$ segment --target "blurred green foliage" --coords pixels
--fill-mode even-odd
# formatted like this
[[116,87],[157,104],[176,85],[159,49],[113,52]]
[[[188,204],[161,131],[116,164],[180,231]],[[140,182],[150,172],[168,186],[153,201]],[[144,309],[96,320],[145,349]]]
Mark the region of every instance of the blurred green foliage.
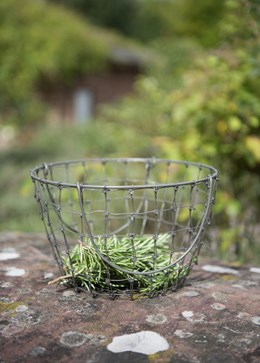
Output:
[[0,93],[1,121],[24,127],[25,124],[40,122],[43,118],[46,106],[37,96],[37,91],[45,87],[66,86],[77,78],[103,70],[107,67],[111,51],[115,46],[129,47],[137,52],[139,48],[131,40],[127,40],[116,34],[91,25],[87,20],[83,20],[79,14],[73,14],[64,8],[41,1],[29,0],[24,0],[22,6],[20,0],[2,0],[0,4]]
[[135,28],[137,24],[138,10],[140,5],[138,0],[115,0],[111,1],[103,0],[49,0],[49,2],[56,4],[62,5],[69,8],[74,10],[83,15],[89,20],[95,24],[106,28],[110,28],[130,37],[132,37]]
[[43,106],[39,101],[35,93],[36,84],[42,81],[54,83],[58,81],[67,82],[76,75],[95,71],[104,67],[105,59],[107,52],[106,43],[94,29],[70,14],[69,12],[42,2],[30,0],[24,0],[22,6],[20,0],[2,0],[0,4],[0,95],[1,117],[5,120],[16,123],[20,121],[23,125],[27,122],[39,120],[42,116]]
[[109,121],[127,125],[138,132],[151,135],[157,154],[167,158],[200,161],[212,164],[220,170],[221,180],[215,211],[215,222],[220,228],[215,237],[220,243],[219,252],[222,257],[236,258],[238,255],[241,260],[258,259],[260,250],[258,233],[260,212],[260,190],[259,186],[260,172],[260,113],[259,90],[260,80],[259,76],[260,52],[259,19],[253,9],[245,7],[249,2],[231,0],[226,2],[226,9],[225,19],[229,18],[229,24],[222,23],[222,36],[217,47],[209,50],[195,47],[188,49],[181,40],[182,46],[177,41],[171,48],[171,52],[182,50],[182,64],[168,62],[161,71],[154,72],[149,76],[143,77],[137,84],[137,95],[124,101],[115,107],[109,107],[104,110],[103,117]]
[[32,139],[24,144],[17,145],[0,153],[0,163],[2,171],[0,175],[0,198],[1,202],[0,215],[0,230],[39,231],[43,231],[43,227],[37,209],[36,203],[33,197],[34,191],[34,187],[29,175],[29,171],[34,167],[48,161],[68,160],[89,157],[95,157],[114,156],[118,155],[125,156],[146,156],[152,153],[150,145],[150,138],[144,135],[136,136],[135,130],[129,130],[123,125],[111,125],[106,122],[98,121],[100,122],[94,122],[82,127],[68,126],[53,128],[40,127],[37,132],[34,132]]
[[122,44],[126,47],[135,47],[132,43],[122,39],[116,34],[97,28],[85,21],[78,15],[60,7],[33,0],[24,0],[22,7],[19,0],[2,0],[0,4],[0,96],[1,117],[3,121],[21,126],[32,123],[41,122],[46,106],[37,96],[37,89],[45,87],[53,87],[57,84],[66,86],[71,82],[83,75],[100,71],[106,67],[112,47]]
[[218,24],[220,19],[225,13],[225,0],[214,1],[210,0],[203,0],[197,1],[194,7],[194,0],[115,0],[111,1],[103,0],[49,0],[51,3],[60,4],[73,9],[86,17],[96,24],[113,29],[128,36],[145,42],[164,37],[179,37],[188,36],[203,43],[205,45],[211,45],[216,42],[219,36],[219,29]]
[[[210,239],[216,242],[211,248],[222,258],[259,262],[260,172],[260,28],[259,22],[260,6],[256,0],[222,0],[218,2],[202,0],[195,6],[192,0],[159,1],[153,0],[133,1],[131,7],[139,27],[124,29],[112,23],[108,25],[105,13],[113,5],[126,9],[130,2],[125,0],[121,2],[85,1],[51,1],[78,8],[82,13],[91,5],[90,17],[92,21],[119,29],[121,32],[149,42],[151,47],[162,54],[164,61],[150,69],[150,73],[140,77],[136,85],[136,95],[128,97],[116,105],[105,107],[97,119],[84,127],[41,128],[31,136],[31,140],[0,153],[2,168],[0,179],[1,205],[0,218],[0,229],[41,230],[40,220],[36,212],[36,206],[32,197],[33,187],[28,175],[28,170],[40,162],[94,156],[151,156],[205,162],[218,168],[221,176]],[[29,102],[35,83],[42,79],[53,81],[61,77],[67,79],[81,72],[90,72],[97,67],[104,67],[106,46],[94,37],[89,50],[82,50],[81,46],[87,37],[85,25],[67,11],[54,6],[49,19],[47,11],[42,17],[42,8],[48,5],[30,0],[32,8],[17,11],[19,22],[15,16],[14,7],[1,26],[5,31],[0,34],[0,78],[1,108],[8,111],[5,116],[10,120],[10,114],[16,123],[18,118],[24,125],[28,111],[33,110],[30,118],[35,120],[34,112],[38,110],[36,102],[30,109]],[[0,3],[0,17],[8,13],[9,6],[16,4],[17,0]],[[55,30],[46,39],[43,34],[46,28]],[[36,23],[28,20],[34,12],[38,14]],[[93,61],[86,61],[88,51],[92,53]],[[98,5],[103,4],[103,16],[98,11]],[[18,112],[25,112],[23,117],[18,116]],[[30,29],[23,24],[33,24]],[[71,24],[70,31],[65,24]],[[21,17],[24,10],[26,18]],[[6,52],[6,43],[10,50]],[[86,27],[91,27],[86,20]],[[21,31],[14,32],[15,27]]]

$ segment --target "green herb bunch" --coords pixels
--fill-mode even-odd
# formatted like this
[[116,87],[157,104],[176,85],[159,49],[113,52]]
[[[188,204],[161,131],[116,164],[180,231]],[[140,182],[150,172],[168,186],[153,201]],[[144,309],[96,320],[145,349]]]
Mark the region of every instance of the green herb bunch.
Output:
[[[120,268],[128,271],[123,271],[113,267],[102,259],[88,238],[85,242],[80,242],[69,252],[67,257],[63,258],[65,275],[57,279],[63,283],[71,283],[72,285],[84,288],[89,291],[130,291],[139,292],[145,294],[153,294],[163,289],[167,289],[176,284],[181,280],[188,275],[190,267],[177,264],[162,271],[155,273],[153,271],[164,268],[180,257],[181,255],[170,253],[167,241],[168,237],[167,233],[158,236],[156,243],[153,236],[136,236],[133,241],[128,237],[119,238],[115,236],[106,239],[98,238],[95,242],[99,252],[109,261]],[[137,274],[141,272],[150,272],[150,274]],[[130,271],[134,273],[126,272]]]

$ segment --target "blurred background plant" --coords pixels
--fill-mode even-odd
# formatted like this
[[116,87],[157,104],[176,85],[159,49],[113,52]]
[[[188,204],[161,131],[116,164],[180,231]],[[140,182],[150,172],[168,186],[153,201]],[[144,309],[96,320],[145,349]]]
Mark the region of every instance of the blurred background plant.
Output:
[[[117,0],[110,2],[103,0],[57,0],[41,1],[25,0],[25,4],[21,7],[18,0],[2,0],[0,6],[0,116],[1,120],[0,135],[2,146],[0,152],[1,171],[0,182],[1,199],[0,230],[42,231],[33,196],[32,184],[28,175],[29,170],[38,163],[54,160],[101,156],[150,156],[204,162],[213,165],[219,169],[221,177],[211,232],[208,236],[210,249],[206,251],[229,261],[244,262],[259,262],[260,250],[259,232],[260,172],[260,16],[260,3],[256,0],[222,0],[217,2],[202,0],[195,6],[193,0]],[[134,92],[113,104],[105,105],[85,124],[77,125],[72,119],[70,124],[57,123],[46,117],[49,105],[39,97],[39,85],[61,83],[65,88],[77,77],[102,72],[109,67],[109,55],[115,44],[125,47],[136,47],[146,52],[146,47],[159,56],[160,61],[149,64],[136,79]]]

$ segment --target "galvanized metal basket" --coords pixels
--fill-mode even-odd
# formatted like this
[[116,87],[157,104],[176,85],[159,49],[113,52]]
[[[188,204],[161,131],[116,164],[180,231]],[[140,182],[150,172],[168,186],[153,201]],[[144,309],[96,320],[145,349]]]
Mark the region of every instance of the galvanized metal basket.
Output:
[[39,166],[31,171],[31,176],[35,186],[35,197],[38,203],[42,220],[56,261],[60,270],[60,276],[55,281],[88,291],[94,295],[107,292],[112,298],[124,293],[130,295],[141,294],[152,296],[172,290],[182,286],[192,267],[197,261],[205,230],[210,221],[218,179],[218,171],[213,167],[197,163],[149,158],[109,158],[105,159],[91,159],[50,163]]

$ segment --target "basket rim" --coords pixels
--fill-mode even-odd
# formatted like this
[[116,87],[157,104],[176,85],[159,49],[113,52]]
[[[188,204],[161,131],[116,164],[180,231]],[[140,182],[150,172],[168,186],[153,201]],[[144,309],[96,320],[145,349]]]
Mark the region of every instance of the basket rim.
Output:
[[[131,190],[146,189],[159,189],[172,187],[176,187],[193,184],[195,185],[209,180],[209,176],[215,180],[218,176],[218,170],[212,166],[203,163],[180,160],[156,158],[90,158],[78,159],[44,163],[33,168],[30,172],[31,177],[33,181],[38,181],[38,182],[64,188],[98,189],[121,190],[126,190],[133,189]],[[38,173],[43,170],[47,170],[52,167],[73,164],[83,164],[88,162],[100,162],[104,164],[108,162],[129,163],[138,163],[142,162],[148,165],[154,165],[158,163],[173,164],[183,165],[187,167],[191,166],[195,166],[201,169],[208,169],[210,173],[205,177],[194,180],[189,180],[181,182],[164,183],[144,184],[113,185],[103,185],[95,184],[77,183],[79,182],[71,183],[52,180],[44,178],[38,176]]]

